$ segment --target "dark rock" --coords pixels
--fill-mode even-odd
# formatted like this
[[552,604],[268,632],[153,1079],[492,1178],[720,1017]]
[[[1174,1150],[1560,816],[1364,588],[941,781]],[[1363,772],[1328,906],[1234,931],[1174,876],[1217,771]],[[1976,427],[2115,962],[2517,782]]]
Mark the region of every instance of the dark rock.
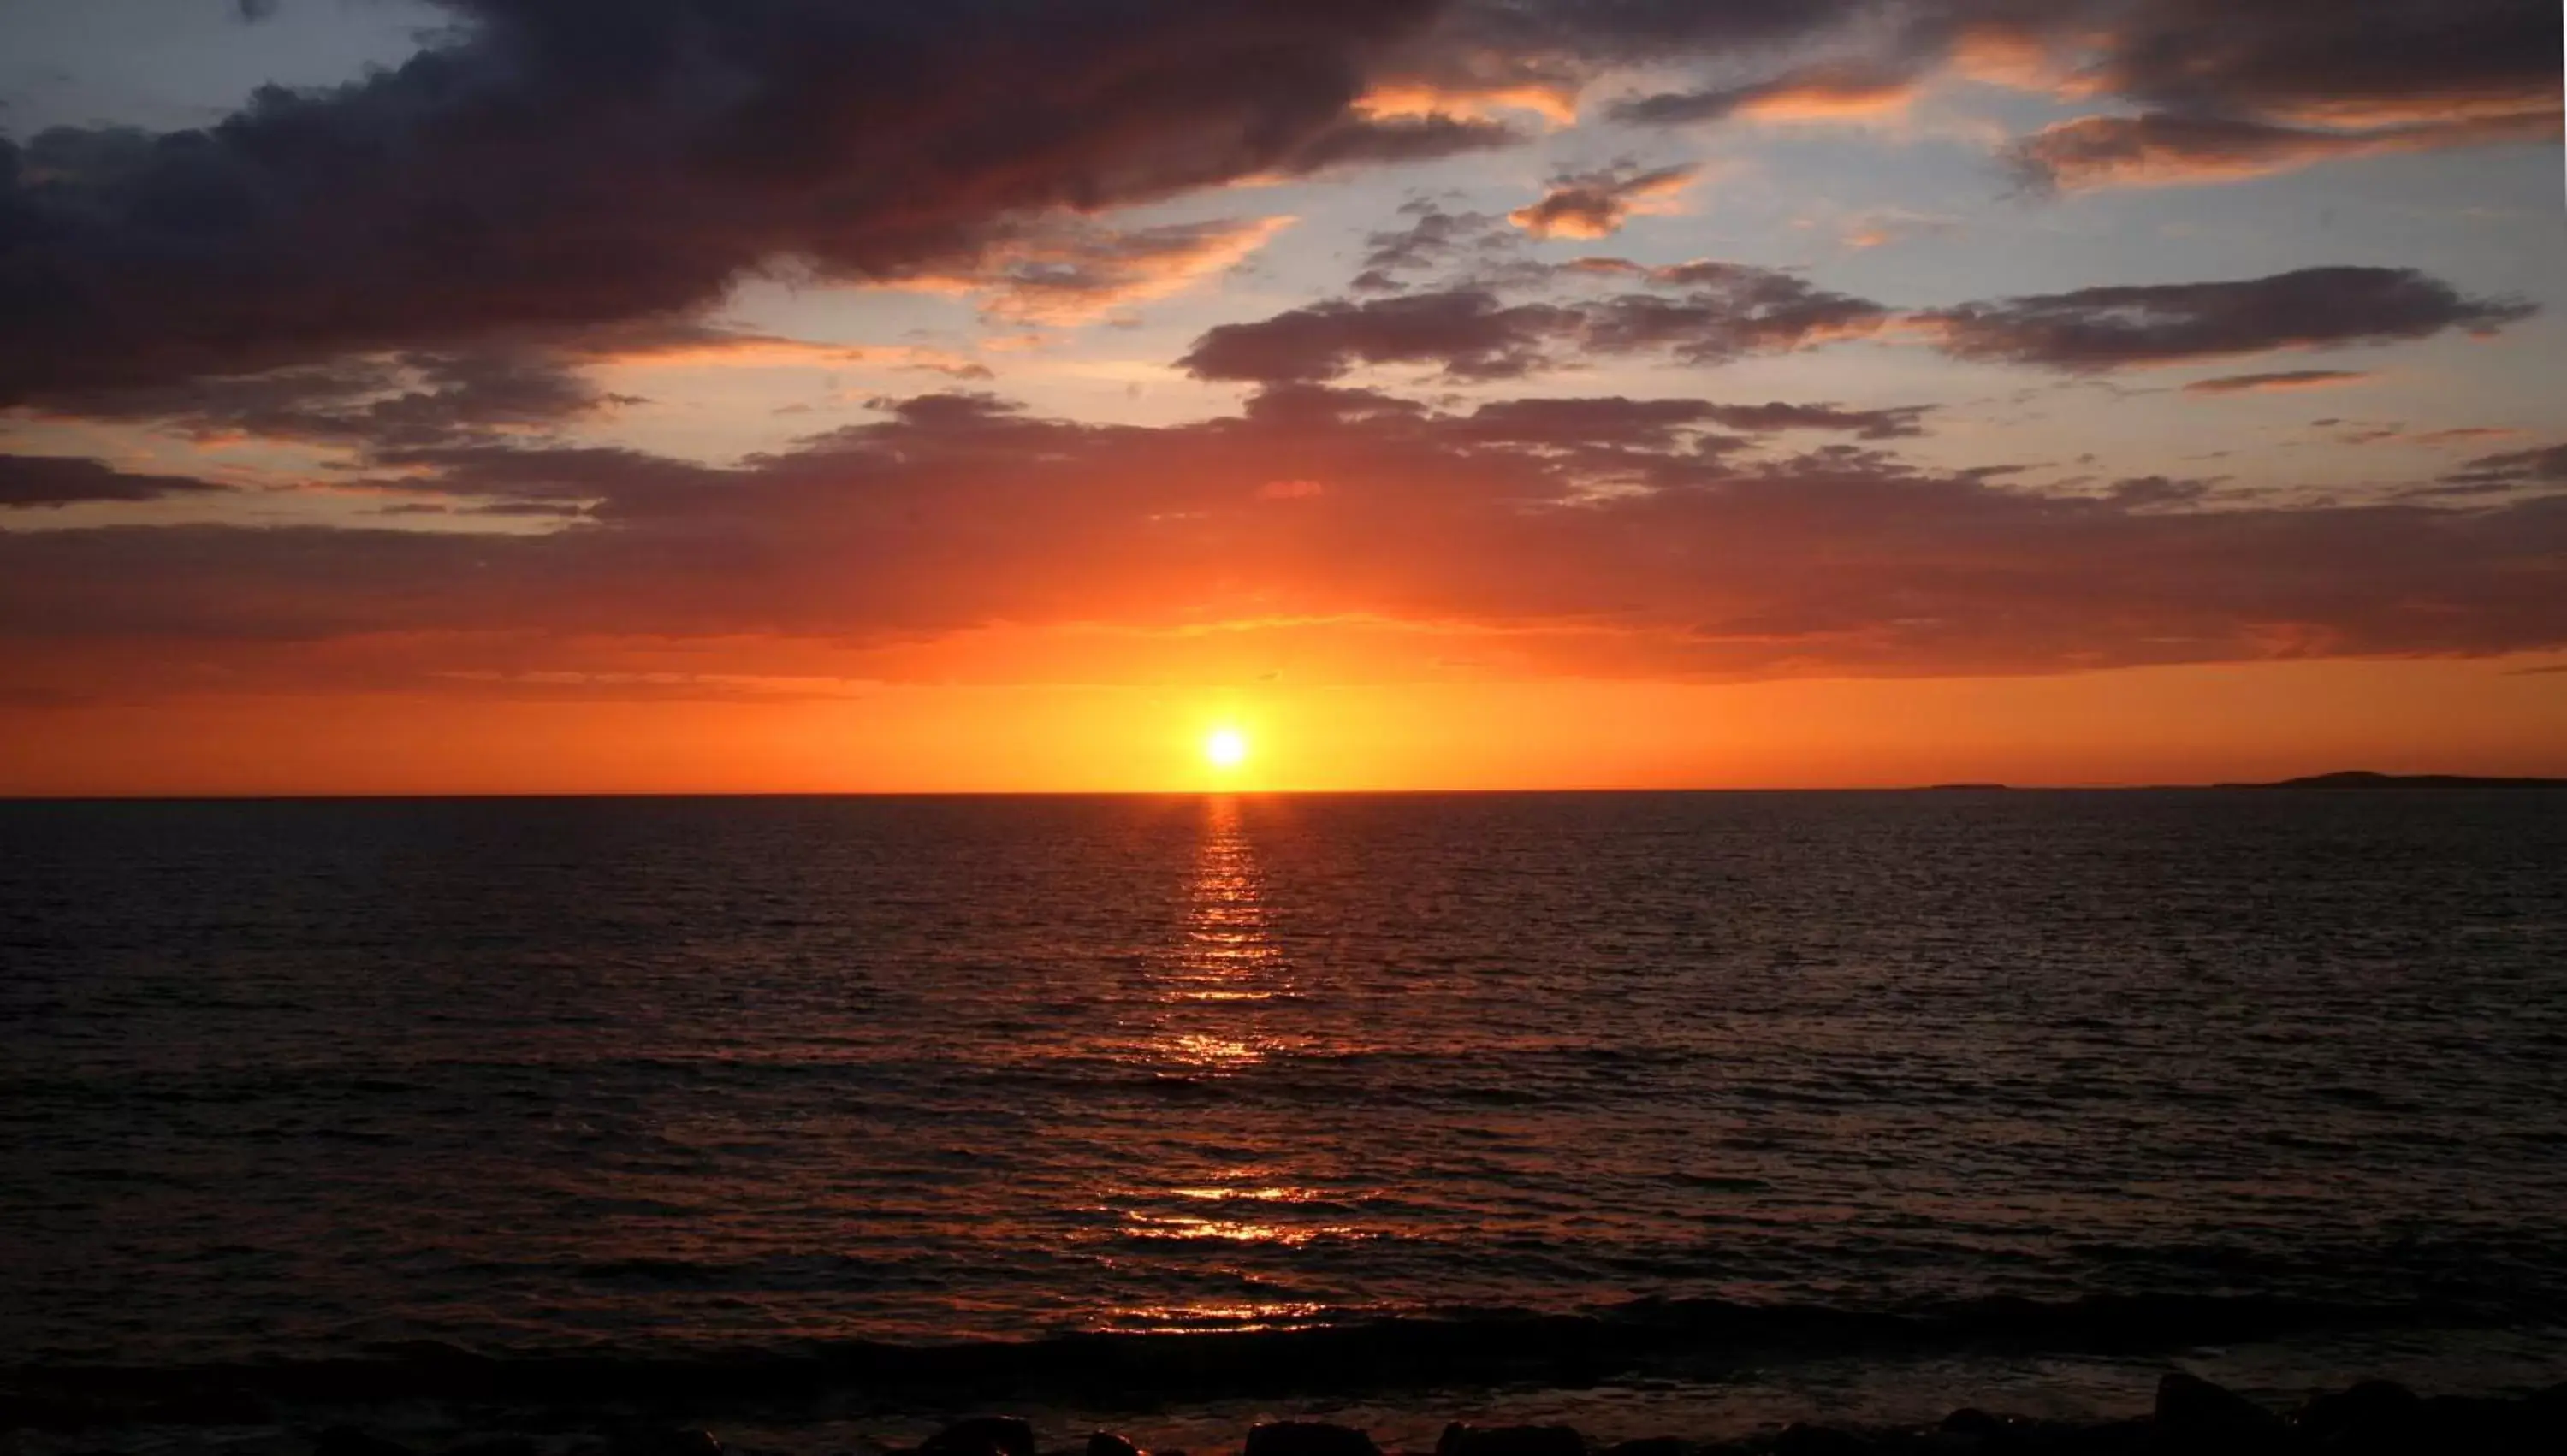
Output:
[[2411,1429],[2416,1435],[2416,1446],[2441,1451],[2488,1453],[2515,1450],[2556,1451],[2556,1446],[2526,1444],[2531,1403],[2482,1398],[2440,1396],[2420,1400]]
[[1381,1456],[1376,1445],[1365,1431],[1327,1423],[1287,1421],[1257,1425],[1249,1432],[1242,1456]]
[[2163,1435],[2178,1438],[2270,1434],[2281,1431],[2285,1425],[2279,1416],[2246,1398],[2206,1380],[2182,1371],[2171,1371],[2160,1377],[2154,1407],[2155,1428]]
[[1524,1425],[1482,1428],[1456,1422],[1447,1425],[1436,1448],[1436,1456],[1586,1456],[1586,1443],[1579,1431],[1565,1425]]
[[315,1443],[316,1456],[412,1456],[409,1447],[345,1425],[329,1427],[320,1432]]
[[513,1435],[480,1438],[449,1448],[443,1456],[538,1456],[539,1449],[533,1440],[525,1436]]
[[1867,1456],[1875,1450],[1873,1443],[1857,1435],[1828,1427],[1817,1427],[1802,1423],[1794,1423],[1786,1428],[1777,1439],[1773,1448],[1777,1456]]
[[723,1448],[713,1436],[702,1429],[641,1429],[621,1433],[609,1444],[610,1456],[722,1456]]
[[1605,1449],[1601,1456],[1691,1456],[1688,1444],[1679,1438],[1669,1436],[1633,1439],[1617,1443]]
[[1086,1456],[1142,1456],[1139,1450],[1133,1443],[1118,1435],[1099,1431],[1089,1437],[1086,1447]]
[[2329,1450],[2353,1451],[2402,1445],[2416,1433],[2424,1402],[2415,1392],[2388,1380],[2372,1379],[2360,1382],[2345,1391],[2315,1395],[2293,1414],[2292,1423],[2306,1438]]
[[1018,1417],[981,1416],[969,1418],[950,1424],[929,1438],[919,1449],[923,1456],[1035,1456],[1035,1439],[1030,1425]]
[[1993,1414],[1974,1406],[1953,1410],[1936,1427],[1944,1433],[1982,1437],[1989,1437],[2002,1434],[2008,1429],[2007,1423]]

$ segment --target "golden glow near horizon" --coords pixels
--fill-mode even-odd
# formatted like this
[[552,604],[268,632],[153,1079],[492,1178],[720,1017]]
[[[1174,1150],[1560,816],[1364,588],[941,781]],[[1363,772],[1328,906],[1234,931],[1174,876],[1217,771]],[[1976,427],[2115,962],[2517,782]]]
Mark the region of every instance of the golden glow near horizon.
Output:
[[1250,744],[1246,734],[1236,728],[1224,727],[1213,730],[1204,739],[1203,752],[1207,761],[1217,769],[1233,769],[1245,762],[1250,752]]

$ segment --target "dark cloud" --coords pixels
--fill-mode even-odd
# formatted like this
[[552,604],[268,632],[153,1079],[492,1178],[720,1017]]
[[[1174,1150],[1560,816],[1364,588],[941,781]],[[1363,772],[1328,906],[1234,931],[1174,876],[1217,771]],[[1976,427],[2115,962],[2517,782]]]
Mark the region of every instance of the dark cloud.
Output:
[[399,447],[508,431],[546,429],[633,400],[604,392],[568,363],[546,353],[497,351],[468,354],[411,353],[387,357],[353,358],[247,376],[204,376],[160,385],[61,392],[41,397],[36,406],[45,413],[74,418],[145,422],[177,429],[201,439],[243,436],[321,443]]
[[1200,337],[1178,366],[1200,379],[1223,381],[1277,382],[1329,380],[1366,364],[1431,364],[1453,379],[1518,378],[1546,365],[1545,344],[1574,332],[1579,319],[1575,310],[1549,304],[1508,304],[1484,289],[1458,289],[1357,302],[1338,300],[1285,312],[1255,323],[1220,325]]
[[1592,353],[1619,354],[1665,350],[1684,363],[1713,364],[1756,353],[1787,351],[1874,333],[1890,320],[1890,310],[1870,301],[1821,288],[1796,274],[1739,264],[1705,261],[1648,270],[1644,276],[1672,293],[1624,293],[1589,306],[1581,344]]
[[1913,406],[1871,410],[1848,410],[1832,405],[1806,405],[1771,402],[1761,405],[1713,406],[1711,419],[1722,427],[1754,433],[1793,431],[1844,431],[1865,439],[1887,439],[1923,435],[1922,421],[1933,407]]
[[2567,485],[2567,442],[2550,446],[2494,453],[2473,458],[2461,469],[2444,478],[2448,484],[2491,490]]
[[1272,169],[1283,172],[1313,172],[1340,166],[1422,161],[1519,146],[1531,140],[1529,135],[1503,123],[1435,115],[1411,118],[1348,117],[1318,131],[1280,157]]
[[1679,126],[1726,120],[1740,114],[1791,117],[1861,114],[1902,104],[1916,83],[1913,66],[1843,63],[1798,68],[1761,82],[1637,98],[1614,105],[1612,119],[1634,126]]
[[1055,219],[995,236],[972,258],[892,274],[901,285],[980,293],[989,316],[1020,322],[1076,323],[1170,293],[1243,263],[1291,220],[1281,217],[1211,220],[1120,229],[1079,218]]
[[1675,399],[1636,400],[1620,397],[1531,398],[1491,402],[1478,407],[1469,417],[1451,423],[1456,435],[1473,441],[1553,447],[1607,444],[1621,449],[1673,450],[1685,436],[1713,425],[1718,407],[1706,401]]
[[2555,142],[2562,132],[2560,112],[2555,109],[2367,128],[2333,129],[2287,126],[2221,117],[2190,117],[2157,113],[2127,117],[2094,116],[2056,124],[2014,145],[2007,156],[2020,180],[2046,190],[2083,190],[2106,186],[2165,184],[2223,180],[2284,170],[2326,159],[2435,149],[2464,145]]
[[1819,288],[1796,274],[1746,265],[1707,261],[1649,269],[1615,260],[1588,259],[1543,276],[1627,276],[1643,281],[1649,290],[1563,301],[1508,303],[1491,287],[1462,287],[1359,302],[1334,300],[1247,323],[1218,326],[1201,337],[1178,365],[1201,379],[1266,383],[1332,380],[1366,364],[1430,365],[1457,381],[1522,377],[1583,356],[1661,353],[1694,365],[1717,363],[1756,353],[1785,351],[1875,332],[1887,323],[1890,311],[1875,303]]
[[[1539,400],[1449,414],[1366,392],[1294,386],[1261,397],[1242,415],[1158,428],[1083,425],[1031,416],[983,395],[888,401],[875,421],[723,468],[626,451],[484,444],[416,453],[413,484],[462,512],[502,512],[527,528],[517,533],[189,526],[0,533],[0,658],[13,682],[56,693],[156,691],[206,664],[309,689],[331,663],[424,675],[606,671],[639,645],[719,639],[736,672],[758,672],[1000,624],[1111,624],[1142,630],[1224,617],[1423,622],[1526,669],[1669,677],[2009,673],[2299,656],[2509,652],[2567,645],[2567,493],[2519,492],[2490,504],[2207,505],[2208,482],[2143,476],[2083,496],[2003,486],[1998,472],[1925,469],[1871,445],[1837,440],[1797,451],[1770,434],[1754,457],[1706,431],[1741,427],[1733,408],[1690,401]],[[2556,448],[2486,457],[2485,469],[2555,477]]]
[[1477,0],[1456,8],[1439,38],[1449,43],[1456,62],[1485,64],[1490,53],[1515,58],[1517,65],[1655,62],[1690,53],[1721,55],[1792,46],[1883,9],[1878,0]]
[[2415,269],[2339,266],[2303,269],[2252,280],[2164,285],[2112,286],[1970,304],[1911,316],[1952,356],[2084,372],[2229,356],[2287,348],[2373,343],[2422,338],[2452,329],[2486,333],[2534,313],[2531,303],[2468,297]]
[[2253,373],[2205,379],[2185,384],[2185,393],[2216,395],[2286,391],[2357,384],[2376,378],[2370,373],[2336,370],[2297,370]]
[[1469,438],[1553,445],[1608,441],[1622,446],[1664,448],[1683,430],[1714,427],[1757,435],[1799,431],[1842,432],[1869,440],[1908,437],[1923,434],[1921,422],[1931,407],[1898,407],[1876,410],[1850,410],[1834,405],[1786,404],[1741,405],[1677,399],[1641,400],[1606,398],[1534,398],[1493,402],[1482,406],[1458,426]]
[[[2246,176],[2332,157],[2551,139],[2560,133],[2560,12],[2544,0],[2371,0],[2245,4],[2227,0],[1893,0],[1816,5],[1794,14],[1778,6],[1690,6],[1691,17],[1559,0],[1550,6],[1500,5],[1491,30],[1574,64],[1577,57],[1700,57],[1723,81],[1618,103],[1615,119],[1641,125],[1684,125],[1744,115],[1814,115],[1894,106],[1909,87],[1945,69],[2137,107],[2139,115],[2089,117],[2046,129],[2011,153],[2028,180],[2066,188]],[[1524,11],[1539,10],[1551,24],[1530,24]]]
[[1432,201],[1419,200],[1403,205],[1401,214],[1412,219],[1406,226],[1369,233],[1361,271],[1350,286],[1359,291],[1391,291],[1406,286],[1401,275],[1507,254],[1519,239],[1498,217],[1478,212],[1448,212]]
[[[1634,105],[1640,120],[1877,105],[1917,78],[2000,44],[2048,57],[2140,115],[2087,118],[2026,141],[2016,161],[2059,185],[2267,167],[2319,155],[2555,135],[2557,16],[2538,0],[2377,0],[2237,7],[2220,0],[1132,0],[1077,8],[996,0],[851,5],[822,0],[440,0],[456,21],[408,64],[335,89],[263,91],[218,126],[185,132],[66,127],[0,144],[0,404],[68,391],[259,374],[348,356],[466,355],[545,334],[687,315],[763,266],[807,269],[832,280],[950,275],[1035,220],[1327,167],[1425,159],[1520,142],[1508,127],[1459,114],[1375,116],[1355,104],[1381,85],[1568,88],[1628,61],[1717,67],[1719,83]],[[1618,180],[1528,209],[1549,230],[1611,225]]]
[[835,278],[877,278],[975,252],[994,227],[1030,215],[1140,201],[1247,178],[1504,144],[1505,129],[1449,118],[1370,120],[1350,110],[1382,54],[1434,16],[1435,0],[1131,0],[1108,7],[1045,7],[1000,0],[872,5],[714,0],[445,0],[464,25],[400,68],[330,91],[267,90],[215,128],[175,133],[61,128],[0,146],[0,403],[54,390],[244,374],[350,353],[466,350],[495,330],[567,328],[682,313],[710,302],[743,272],[781,259]]
[[217,492],[225,487],[186,476],[129,473],[93,459],[79,457],[0,454],[0,509],[102,502],[127,502],[150,500],[175,495]]
[[2182,507],[2196,505],[2205,498],[2216,483],[2212,480],[2170,477],[2161,474],[2117,479],[2108,489],[2107,497],[2112,503],[2135,510],[2155,507]]
[[1684,188],[1701,169],[1689,164],[1642,169],[1627,162],[1596,170],[1565,173],[1553,178],[1543,198],[1509,214],[1514,224],[1536,237],[1601,238],[1616,233],[1635,210]]
[[2560,97],[2560,12],[2545,0],[2378,0],[2238,5],[2226,0],[2146,0],[2102,8],[2108,20],[2093,81],[2113,93],[2163,109],[2202,115],[2252,115],[2365,121],[2393,117],[2420,119],[2502,110],[2533,110]]

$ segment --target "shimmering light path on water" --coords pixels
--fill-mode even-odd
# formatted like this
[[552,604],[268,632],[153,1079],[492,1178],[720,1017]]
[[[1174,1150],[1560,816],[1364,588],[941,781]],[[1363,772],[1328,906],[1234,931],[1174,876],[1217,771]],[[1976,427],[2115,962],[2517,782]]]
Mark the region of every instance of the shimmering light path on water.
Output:
[[2173,792],[82,804],[0,805],[0,1356],[11,1362],[340,1354],[375,1341],[432,1337],[487,1351],[788,1349],[819,1339],[992,1340],[1083,1329],[1257,1329],[1395,1312],[1601,1309],[1660,1295],[1845,1310],[1956,1298],[2239,1295],[2367,1306],[2425,1300],[2516,1340],[2557,1324],[2567,1285],[2567,813],[2548,795]]

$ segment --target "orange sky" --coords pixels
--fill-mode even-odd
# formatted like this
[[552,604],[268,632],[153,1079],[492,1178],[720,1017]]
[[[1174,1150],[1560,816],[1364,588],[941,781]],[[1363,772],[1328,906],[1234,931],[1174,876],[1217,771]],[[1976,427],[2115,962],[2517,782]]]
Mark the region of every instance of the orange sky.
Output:
[[[47,713],[37,733],[22,713],[0,718],[14,737],[0,768],[0,792],[22,794],[1047,791],[1477,788],[1891,786],[1989,780],[2028,784],[2120,784],[2273,777],[2343,768],[2567,775],[2567,671],[2520,662],[2320,663],[2132,670],[2080,675],[1912,681],[1827,681],[1714,686],[1588,682],[1219,690],[1045,687],[882,687],[838,699],[764,703],[476,700],[380,694],[189,699],[179,704],[102,705]],[[1253,757],[1237,772],[1214,771],[1201,753],[1205,734],[1227,725],[1250,735]]]

